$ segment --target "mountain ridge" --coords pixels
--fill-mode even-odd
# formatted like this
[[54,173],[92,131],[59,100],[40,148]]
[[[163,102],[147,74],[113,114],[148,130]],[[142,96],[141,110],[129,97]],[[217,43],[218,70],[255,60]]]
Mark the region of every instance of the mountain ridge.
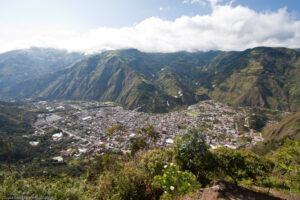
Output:
[[285,48],[258,47],[240,52],[235,51],[231,52],[215,51],[190,53],[186,52],[166,53],[145,53],[134,49],[106,51],[100,54],[91,55],[70,66],[15,85],[3,91],[4,96],[22,98],[43,98],[52,100],[57,99],[78,99],[108,101],[114,101],[129,109],[140,107],[142,111],[153,112],[167,112],[180,106],[193,104],[200,100],[210,98],[233,105],[256,106],[291,111],[299,110],[300,104],[300,53],[294,50]]
[[84,54],[74,52],[70,53],[66,52],[68,51],[49,48],[39,48],[33,47],[29,49],[24,49],[11,51],[0,54],[0,89],[8,87],[21,82],[25,80],[31,79],[60,69],[80,60],[80,59],[84,58]]

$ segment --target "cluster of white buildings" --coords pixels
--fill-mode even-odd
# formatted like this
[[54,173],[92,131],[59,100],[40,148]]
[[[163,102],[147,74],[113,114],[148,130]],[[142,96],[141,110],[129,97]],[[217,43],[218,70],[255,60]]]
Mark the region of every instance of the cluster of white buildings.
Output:
[[[213,148],[221,145],[231,148],[236,148],[240,137],[249,137],[253,139],[246,145],[262,140],[261,136],[253,130],[249,130],[249,133],[240,133],[236,122],[245,117],[245,126],[247,126],[247,118],[248,112],[244,109],[234,109],[220,103],[213,101],[203,101],[184,110],[162,114],[155,114],[139,112],[124,109],[119,106],[112,106],[111,103],[89,102],[42,102],[36,103],[36,108],[41,109],[48,109],[51,113],[40,114],[36,124],[37,132],[43,133],[46,128],[53,127],[60,129],[62,131],[52,135],[53,142],[63,139],[63,133],[65,133],[70,137],[74,137],[77,142],[73,143],[71,147],[77,149],[79,154],[89,152],[95,152],[99,153],[107,151],[119,151],[128,152],[131,144],[134,139],[140,136],[136,131],[149,124],[153,125],[156,132],[160,133],[160,137],[156,142],[155,147],[162,148],[169,146],[173,143],[175,137],[181,135],[187,130],[194,127],[199,128],[205,137],[208,144]],[[124,131],[118,131],[112,134],[108,134],[108,129],[116,125],[124,127]]]

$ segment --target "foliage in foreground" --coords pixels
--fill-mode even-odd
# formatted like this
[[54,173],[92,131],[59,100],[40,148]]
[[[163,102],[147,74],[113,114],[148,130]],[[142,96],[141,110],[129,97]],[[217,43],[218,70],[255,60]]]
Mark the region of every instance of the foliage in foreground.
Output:
[[162,196],[163,199],[177,199],[179,196],[191,193],[195,191],[199,186],[199,184],[196,179],[195,175],[187,171],[180,171],[179,167],[174,165],[172,162],[169,166],[165,165],[166,170],[165,168],[163,171],[163,175],[161,175],[155,176],[152,185],[156,188],[160,188],[164,190],[164,194]]
[[215,179],[223,179],[230,180],[237,184],[244,183],[249,183],[264,187],[270,187],[284,190],[298,194],[300,190],[298,185],[299,181],[299,141],[291,141],[281,148],[275,151],[270,152],[267,156],[260,156],[247,150],[234,150],[223,147],[217,149],[213,151],[210,150],[198,130],[194,129],[187,132],[181,138],[177,139],[173,147],[165,150],[156,149],[152,150],[146,150],[142,148],[136,151],[134,155],[126,154],[122,155],[112,154],[106,154],[96,157],[92,162],[86,173],[79,177],[72,178],[65,174],[55,178],[48,176],[43,176],[32,178],[21,178],[20,174],[15,175],[7,172],[0,175],[0,199],[15,196],[48,196],[57,199],[88,199],[111,200],[123,200],[131,199],[142,200],[175,199],[182,195],[195,191],[200,185],[203,187],[210,186]]
[[93,199],[90,194],[90,185],[86,184],[84,180],[80,178],[71,178],[65,177],[53,179],[49,178],[49,179],[24,178],[22,179],[18,178],[14,175],[0,174],[5,179],[0,186],[0,199],[10,198],[31,197],[43,197],[51,199],[60,200],[60,199],[85,200]]
[[214,153],[218,161],[218,165],[223,173],[231,178],[235,184],[244,179],[254,181],[258,181],[263,178],[268,176],[272,172],[273,164],[269,161],[259,156],[248,150],[235,150],[224,147],[220,147],[214,151]]
[[175,158],[178,164],[180,165],[182,169],[187,170],[193,173],[196,177],[199,182],[204,186],[212,182],[213,178],[214,179],[217,166],[217,162],[214,158],[213,152],[209,151],[209,146],[205,142],[204,137],[200,134],[198,130],[194,129],[188,131],[180,138],[176,141],[173,149]]

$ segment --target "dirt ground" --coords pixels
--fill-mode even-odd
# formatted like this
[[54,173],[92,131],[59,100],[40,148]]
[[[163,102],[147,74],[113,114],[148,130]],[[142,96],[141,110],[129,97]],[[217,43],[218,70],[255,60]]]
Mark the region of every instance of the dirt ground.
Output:
[[191,196],[187,196],[180,199],[181,200],[300,200],[299,196],[286,197],[288,196],[283,194],[276,192],[278,193],[271,191],[273,195],[279,196],[281,197],[270,196],[265,193],[253,191],[243,187],[234,185],[234,184],[229,182],[223,181],[217,181],[214,185],[213,187],[200,189],[201,190]]

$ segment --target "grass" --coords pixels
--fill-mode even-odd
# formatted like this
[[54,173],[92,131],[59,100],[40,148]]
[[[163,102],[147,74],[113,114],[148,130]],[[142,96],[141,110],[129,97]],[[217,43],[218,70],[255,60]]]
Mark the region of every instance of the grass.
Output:
[[200,113],[192,111],[188,111],[187,113],[193,115],[199,115]]

